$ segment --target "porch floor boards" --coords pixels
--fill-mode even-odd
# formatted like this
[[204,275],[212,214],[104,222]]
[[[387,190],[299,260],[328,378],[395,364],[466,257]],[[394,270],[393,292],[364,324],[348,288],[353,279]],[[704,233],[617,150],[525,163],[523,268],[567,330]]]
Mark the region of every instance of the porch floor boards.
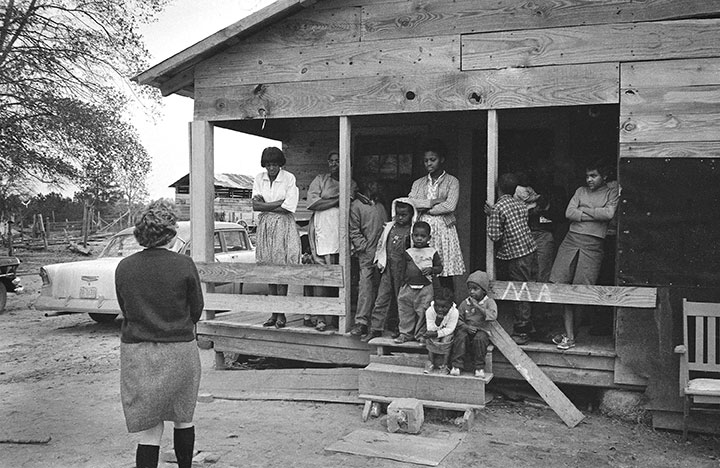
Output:
[[[198,323],[198,337],[214,342],[215,351],[235,352],[250,355],[273,357],[345,366],[365,366],[369,364],[372,351],[367,344],[348,334],[340,334],[337,329],[321,332],[303,325],[303,314],[286,315],[287,323],[285,328],[263,327],[262,323],[270,317],[270,312],[217,313],[216,318]],[[581,329],[576,347],[566,351],[559,351],[554,344],[531,342],[521,347],[555,383],[613,388],[618,386],[614,381],[616,355],[612,336],[593,336]],[[497,379],[523,380],[521,376],[497,349],[493,353],[493,371]],[[407,353],[407,349],[389,346],[390,353]],[[419,349],[413,352],[421,361],[425,350]]]

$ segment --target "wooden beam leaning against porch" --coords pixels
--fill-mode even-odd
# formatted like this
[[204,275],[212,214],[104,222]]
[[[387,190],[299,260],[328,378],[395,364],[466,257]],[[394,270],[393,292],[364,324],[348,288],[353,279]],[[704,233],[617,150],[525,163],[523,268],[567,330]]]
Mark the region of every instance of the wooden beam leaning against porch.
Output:
[[579,63],[678,59],[717,56],[720,43],[720,19],[688,20],[645,23],[584,26],[536,30],[471,34],[462,35],[462,70],[497,69],[512,67],[530,67]]
[[344,115],[387,114],[421,112],[582,105],[618,103],[619,75],[617,62],[600,64],[446,73],[420,73],[416,75],[367,77],[294,83],[256,84],[209,88],[195,87],[195,118],[211,120],[256,119],[261,118],[258,109],[265,109],[267,118],[300,118]]
[[305,285],[337,287],[344,287],[344,278],[342,266],[336,265],[263,265],[236,263],[196,263],[202,282],[211,283],[245,283]]
[[[440,0],[420,2],[398,2],[362,0],[363,8],[363,41],[382,39],[439,35],[450,31],[461,34],[482,31],[504,31],[568,26],[665,20],[715,14],[720,10],[718,3],[705,0],[661,0],[594,2],[571,0],[559,2],[555,0],[536,0],[532,2],[519,2],[515,0],[484,1],[472,0],[455,0],[451,2]],[[354,4],[362,3],[356,0]]]
[[638,308],[655,308],[657,301],[657,289],[653,288],[565,284],[500,281],[492,281],[490,286],[491,296],[496,300],[500,300],[570,304]]

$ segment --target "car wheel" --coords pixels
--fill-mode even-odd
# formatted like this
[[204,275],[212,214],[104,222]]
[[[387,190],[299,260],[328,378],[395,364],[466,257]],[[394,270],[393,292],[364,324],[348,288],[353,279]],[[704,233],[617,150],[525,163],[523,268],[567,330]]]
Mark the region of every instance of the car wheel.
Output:
[[109,323],[114,321],[118,315],[119,314],[107,314],[93,313],[89,313],[90,318],[95,321],[99,323]]
[[7,289],[4,283],[0,282],[0,312],[1,314],[4,310],[6,305],[7,299]]

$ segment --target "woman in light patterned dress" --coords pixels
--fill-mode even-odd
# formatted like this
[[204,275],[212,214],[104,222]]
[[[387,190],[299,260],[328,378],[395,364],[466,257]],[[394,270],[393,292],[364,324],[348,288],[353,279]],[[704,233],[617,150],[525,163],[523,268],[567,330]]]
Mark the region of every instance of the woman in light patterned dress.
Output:
[[[294,216],[299,197],[295,176],[282,168],[286,162],[284,154],[278,147],[268,147],[263,150],[261,158],[261,166],[267,170],[256,176],[253,187],[253,210],[261,212],[258,218],[256,249],[256,263],[261,264],[299,264],[301,257],[301,243]],[[282,313],[272,313],[271,317],[262,326],[282,328],[286,325],[286,316]],[[288,286],[284,284],[269,284],[270,295],[287,295]]]
[[428,175],[416,180],[413,184],[409,196],[421,213],[419,220],[427,222],[431,227],[431,238],[430,245],[437,250],[443,263],[443,270],[440,276],[440,285],[454,289],[453,277],[463,275],[466,271],[457,233],[455,212],[459,195],[459,182],[457,178],[444,171],[446,148],[443,142],[436,139],[425,141],[422,147],[424,165]]

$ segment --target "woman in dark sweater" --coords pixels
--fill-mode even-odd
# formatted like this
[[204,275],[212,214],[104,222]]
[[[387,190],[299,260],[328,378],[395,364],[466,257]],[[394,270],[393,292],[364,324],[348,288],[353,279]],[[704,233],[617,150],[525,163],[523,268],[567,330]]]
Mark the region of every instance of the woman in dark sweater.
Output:
[[198,272],[191,258],[169,250],[175,243],[177,218],[172,206],[166,202],[160,201],[151,204],[142,214],[135,226],[134,236],[145,249],[122,260],[116,269],[115,280],[118,302],[124,318],[121,329],[121,396],[128,432],[140,434],[136,455],[136,468],[157,468],[159,448],[165,421],[174,421],[174,448],[179,468],[191,468],[195,435],[193,418],[200,380],[200,363],[194,328],[200,317],[204,305]]

